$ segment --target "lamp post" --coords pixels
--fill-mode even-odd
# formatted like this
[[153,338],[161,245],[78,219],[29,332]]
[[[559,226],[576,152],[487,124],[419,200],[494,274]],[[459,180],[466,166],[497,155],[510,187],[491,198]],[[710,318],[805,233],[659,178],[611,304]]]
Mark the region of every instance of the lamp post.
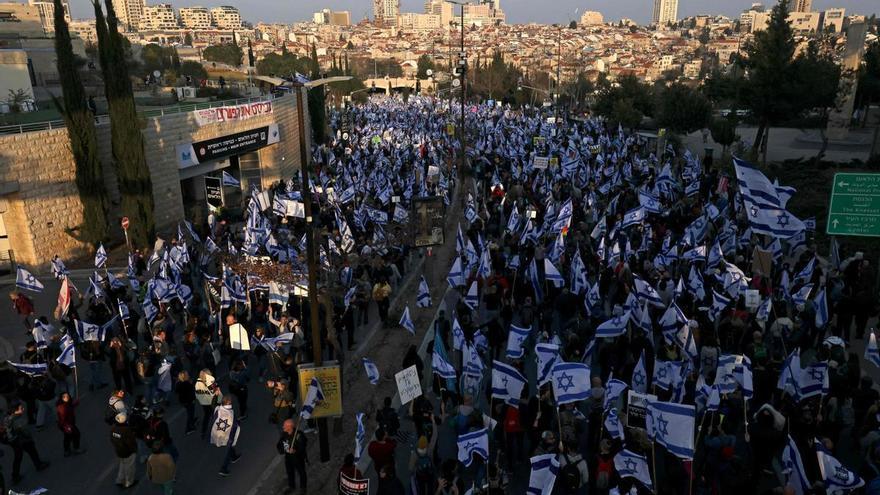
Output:
[[[304,84],[293,84],[296,90],[297,120],[299,131],[300,164],[302,181],[304,210],[306,225],[306,232],[308,279],[308,295],[310,315],[310,324],[312,332],[312,345],[314,366],[322,365],[322,356],[320,322],[318,302],[317,276],[318,272],[315,251],[316,246],[314,228],[314,218],[312,208],[312,194],[308,176],[310,165],[310,155],[305,132],[304,109],[304,100],[308,90],[320,87],[328,83],[350,80],[352,76],[336,76],[308,82]],[[322,417],[316,419],[319,435],[320,461],[327,462],[330,458],[327,418]]]

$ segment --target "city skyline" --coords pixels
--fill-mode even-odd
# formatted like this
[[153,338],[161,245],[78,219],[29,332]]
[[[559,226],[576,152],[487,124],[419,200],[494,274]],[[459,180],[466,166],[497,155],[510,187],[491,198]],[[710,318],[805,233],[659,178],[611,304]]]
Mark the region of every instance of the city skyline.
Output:
[[[651,20],[654,0],[553,0],[557,7],[551,10],[532,0],[502,0],[501,5],[506,15],[508,23],[518,24],[531,22],[546,23],[566,23],[572,20],[577,20],[585,10],[601,11],[607,21],[629,18],[641,24],[648,24]],[[261,22],[281,22],[286,23],[311,21],[313,13],[324,8],[350,11],[352,23],[360,22],[365,16],[372,18],[373,0],[312,0],[279,5],[271,0],[176,0],[170,3],[176,9],[183,7],[202,6],[210,8],[222,5],[232,5],[240,9],[243,20],[254,23]],[[719,14],[734,17],[752,4],[753,0],[736,0],[724,2],[720,5],[713,1],[699,0],[678,0],[678,18],[701,14]],[[811,5],[814,12],[836,7],[845,8],[848,14],[861,14],[867,16],[880,13],[876,0],[814,0]],[[94,18],[91,0],[70,0],[72,18]],[[423,12],[424,0],[400,0],[400,12]],[[274,13],[272,18],[263,17],[267,11]],[[766,1],[764,6],[771,7],[775,2]],[[148,5],[154,5],[161,2],[148,1]]]

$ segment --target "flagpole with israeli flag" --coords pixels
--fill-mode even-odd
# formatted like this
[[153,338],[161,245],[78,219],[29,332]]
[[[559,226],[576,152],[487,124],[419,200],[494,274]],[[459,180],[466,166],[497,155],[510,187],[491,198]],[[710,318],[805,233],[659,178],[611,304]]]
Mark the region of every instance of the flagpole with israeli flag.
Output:
[[44,286],[32,273],[20,266],[16,267],[16,287],[34,292],[43,292]]

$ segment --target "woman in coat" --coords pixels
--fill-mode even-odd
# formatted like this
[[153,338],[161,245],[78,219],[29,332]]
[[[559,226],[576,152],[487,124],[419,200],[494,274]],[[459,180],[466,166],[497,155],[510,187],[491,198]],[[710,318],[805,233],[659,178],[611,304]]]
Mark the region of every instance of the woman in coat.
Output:
[[64,456],[67,457],[73,454],[78,454],[82,452],[80,449],[80,432],[76,425],[75,409],[78,405],[78,401],[72,399],[69,393],[63,392],[59,397],[56,406],[57,423],[63,434],[63,440]]

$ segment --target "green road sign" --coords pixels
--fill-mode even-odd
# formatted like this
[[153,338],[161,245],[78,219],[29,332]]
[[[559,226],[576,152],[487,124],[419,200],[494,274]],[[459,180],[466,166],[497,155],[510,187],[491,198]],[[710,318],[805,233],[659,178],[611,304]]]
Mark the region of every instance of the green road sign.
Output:
[[880,174],[854,173],[837,173],[834,178],[827,225],[827,234],[832,235],[865,236],[880,236]]

